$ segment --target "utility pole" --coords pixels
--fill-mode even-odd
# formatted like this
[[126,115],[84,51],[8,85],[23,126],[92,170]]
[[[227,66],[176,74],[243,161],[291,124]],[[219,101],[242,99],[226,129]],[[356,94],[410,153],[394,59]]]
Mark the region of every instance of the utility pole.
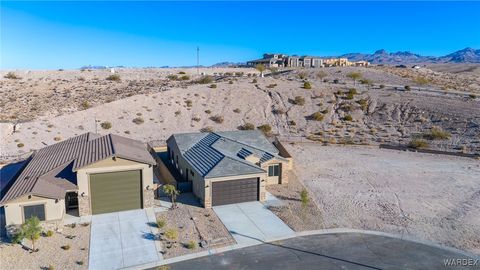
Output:
[[197,45],[197,75],[199,75],[199,48]]

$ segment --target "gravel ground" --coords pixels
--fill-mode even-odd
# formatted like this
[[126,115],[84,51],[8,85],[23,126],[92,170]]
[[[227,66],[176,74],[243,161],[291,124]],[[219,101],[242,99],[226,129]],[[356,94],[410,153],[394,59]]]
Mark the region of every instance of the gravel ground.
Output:
[[[172,246],[163,234],[161,239],[165,252],[164,257],[169,258],[202,251],[207,249],[199,245],[202,240],[206,241],[208,244],[207,248],[212,246],[219,247],[236,243],[230,234],[216,215],[214,211],[210,209],[206,209],[196,206],[187,205],[178,203],[178,208],[164,212],[157,213],[157,220],[162,220],[166,221],[166,225],[161,230],[161,234],[170,229],[176,229],[178,233],[178,240]],[[185,246],[192,240],[197,246],[191,250]]]
[[[88,269],[88,257],[90,233],[90,226],[77,225],[76,228],[64,227],[62,232],[55,232],[53,236],[49,237],[41,237],[37,241],[35,245],[39,252],[31,253],[20,245],[0,242],[0,267],[2,270],[13,269],[45,269],[51,265],[56,269]],[[28,247],[31,247],[31,242],[25,239],[24,242]],[[69,245],[71,249],[67,250],[62,249],[61,246]],[[68,236],[74,236],[73,240],[66,237]]]
[[324,227],[323,215],[315,203],[311,198],[312,194],[309,194],[310,200],[305,208],[303,207],[300,198],[300,192],[305,188],[298,180],[295,174],[292,171],[289,176],[289,183],[285,185],[272,185],[266,187],[267,191],[271,193],[278,198],[285,204],[281,206],[270,206],[269,209],[281,219],[291,228],[295,231],[301,231],[323,229]]
[[305,144],[285,145],[294,159],[297,175],[313,193],[323,214],[323,221],[326,228],[344,227],[348,228],[374,230],[407,235],[435,242],[480,254],[480,164],[479,160],[447,156],[379,149],[374,147],[346,146],[326,146],[311,143]]

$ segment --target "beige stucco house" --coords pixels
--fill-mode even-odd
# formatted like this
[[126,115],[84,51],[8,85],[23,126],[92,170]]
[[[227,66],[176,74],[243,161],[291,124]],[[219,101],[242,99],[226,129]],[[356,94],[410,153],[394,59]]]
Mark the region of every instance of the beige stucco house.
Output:
[[144,144],[140,142],[119,136],[110,134],[102,136],[92,133],[86,133],[52,145],[39,150],[30,156],[23,167],[8,185],[3,189],[0,204],[4,209],[5,220],[6,226],[21,224],[29,217],[36,216],[42,221],[51,222],[61,221],[67,212],[71,212],[75,215],[81,216],[126,210],[152,207],[154,198],[153,167],[156,163]]
[[[167,148],[168,156],[167,160],[177,172],[182,181],[191,183],[194,194],[206,208],[219,205],[250,201],[264,201],[266,197],[265,186],[276,184],[284,184],[288,182],[288,172],[292,167],[292,158],[278,141],[275,146],[259,131],[230,131],[228,132],[194,133],[174,134],[167,141]],[[162,179],[169,178],[162,175]]]

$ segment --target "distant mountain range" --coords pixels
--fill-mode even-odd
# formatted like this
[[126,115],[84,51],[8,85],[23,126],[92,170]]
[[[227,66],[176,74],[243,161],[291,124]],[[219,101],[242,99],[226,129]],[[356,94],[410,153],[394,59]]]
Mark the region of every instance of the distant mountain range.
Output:
[[471,48],[466,48],[444,56],[437,57],[431,56],[424,56],[407,51],[390,53],[385,50],[379,50],[372,54],[350,53],[339,56],[340,57],[347,58],[351,61],[367,61],[376,64],[394,64],[417,63],[480,63],[480,50]]

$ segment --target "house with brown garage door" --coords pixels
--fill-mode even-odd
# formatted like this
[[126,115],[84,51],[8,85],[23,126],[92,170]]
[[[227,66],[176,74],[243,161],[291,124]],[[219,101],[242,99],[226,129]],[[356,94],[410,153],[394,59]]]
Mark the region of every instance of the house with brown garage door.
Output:
[[102,136],[94,133],[86,133],[61,142],[48,146],[33,153],[28,159],[23,167],[6,187],[2,191],[1,205],[4,209],[6,225],[21,224],[29,217],[36,216],[43,221],[61,221],[67,212],[75,212],[80,216],[152,207],[154,199],[153,166],[157,164],[142,142],[111,134]]
[[194,195],[199,198],[204,207],[209,208],[213,206],[251,201],[262,201],[266,200],[265,185],[284,184],[288,182],[288,172],[292,167],[292,160],[290,156],[278,141],[274,145],[259,131],[227,131],[225,132],[196,133],[174,134],[167,141],[168,161],[184,180],[191,182]]

